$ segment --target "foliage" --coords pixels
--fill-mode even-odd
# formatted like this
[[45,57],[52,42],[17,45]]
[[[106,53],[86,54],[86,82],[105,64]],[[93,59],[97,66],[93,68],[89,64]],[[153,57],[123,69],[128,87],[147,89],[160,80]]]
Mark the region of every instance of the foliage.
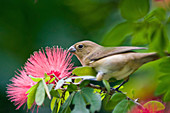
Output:
[[[50,84],[50,87],[48,84],[48,92],[53,98],[51,102],[51,107],[52,113],[58,113],[56,112],[63,113],[71,113],[69,112],[76,113],[89,113],[89,112],[93,113],[96,111],[100,111],[101,107],[102,107],[107,111],[112,111],[112,113],[127,113],[136,103],[136,102],[132,100],[124,94],[121,92],[114,91],[111,89],[110,91],[110,87],[109,82],[105,81],[103,81],[103,83],[106,88],[96,85],[92,85],[89,80],[85,80],[87,76],[83,76],[79,83],[74,83],[75,77],[70,77],[71,81],[70,79],[68,83],[68,78],[66,79],[61,79],[62,83],[58,82],[60,84],[60,88],[56,88],[57,84],[55,88],[52,88],[54,85]],[[36,104],[40,106],[41,106],[44,101],[45,88],[43,82],[48,76],[48,74],[44,79],[38,80],[41,78],[37,78],[36,81],[39,80],[34,86],[27,91],[27,93],[29,93],[28,103],[28,108],[29,110],[31,105],[32,106],[35,99]],[[149,101],[143,105],[144,108],[149,109],[153,108],[153,110],[157,111],[164,110],[165,106],[160,102],[156,101]],[[85,67],[86,71],[91,71],[91,68],[86,68]],[[74,71],[75,73],[80,72],[78,71],[80,70],[76,69]],[[31,104],[29,104],[30,103],[29,98],[31,98]],[[46,93],[47,95],[47,90]]]
[[143,1],[137,0],[133,0],[127,1],[129,0],[123,0],[121,5],[120,7],[121,13],[123,18],[126,19],[125,21],[119,24],[112,28],[112,30],[103,38],[103,42],[102,43],[107,46],[120,45],[124,41],[127,36],[130,36],[131,38],[132,45],[144,45],[148,44],[149,46],[150,51],[156,51],[161,54],[165,53],[164,52],[164,50],[166,50],[169,44],[168,45],[169,42],[166,29],[166,25],[168,24],[168,20],[169,18],[166,13],[165,9],[159,8],[149,11],[149,6],[150,8],[149,1],[150,0],[141,0]]
[[[46,73],[43,78],[36,78],[29,75],[29,76],[36,84],[30,88],[27,92],[27,108],[30,109],[35,104],[41,107],[44,102],[47,96],[51,101],[51,109],[52,113],[92,113],[99,112],[102,108],[108,112],[117,113],[127,113],[132,107],[137,106],[139,103],[135,100],[130,99],[125,92],[113,90],[115,86],[111,86],[109,82],[103,79],[103,84],[104,86],[96,84],[90,81],[95,78],[96,72],[93,68],[89,67],[76,67],[72,72],[72,76],[68,78],[63,78],[57,81],[57,84],[54,84],[55,77],[51,78]],[[111,29],[103,38],[102,44],[106,46],[114,46],[123,44],[126,39],[129,38],[131,39],[131,44],[136,46],[137,45],[142,46],[140,45],[148,46],[150,51],[158,52],[160,56],[166,56],[167,53],[164,52],[170,47],[167,32],[167,26],[170,19],[167,14],[167,10],[161,8],[151,9],[151,5],[149,0],[122,0],[120,3],[120,12],[122,17],[124,21],[118,24]],[[170,74],[169,66],[170,68],[170,58],[165,58],[161,61],[159,69],[162,76],[159,77],[159,83],[156,89],[155,94],[157,96],[163,96],[163,102],[170,102],[170,90],[169,85],[170,77],[169,72]],[[165,106],[161,102],[155,101],[150,101],[141,106],[147,109],[150,109],[150,105],[153,110],[155,106],[157,106],[156,111],[160,111],[165,109]],[[89,24],[85,27],[90,26]],[[86,20],[82,20],[83,22]]]
[[123,100],[117,104],[117,105],[113,111],[112,113],[127,113],[127,111],[135,104],[130,100],[125,99]]
[[126,95],[121,93],[115,93],[111,96],[112,95],[108,95],[104,98],[103,103],[103,107],[108,110],[109,110],[109,111],[114,109],[117,104],[123,100],[126,99]]
[[170,82],[170,72],[169,68],[170,64],[169,61],[170,63],[170,58],[165,58],[160,64],[160,71],[164,74],[160,77],[159,78],[159,83],[155,92],[156,97],[157,96],[164,95],[163,97],[163,101],[167,102],[170,101],[170,87],[167,87],[170,85],[169,80]]

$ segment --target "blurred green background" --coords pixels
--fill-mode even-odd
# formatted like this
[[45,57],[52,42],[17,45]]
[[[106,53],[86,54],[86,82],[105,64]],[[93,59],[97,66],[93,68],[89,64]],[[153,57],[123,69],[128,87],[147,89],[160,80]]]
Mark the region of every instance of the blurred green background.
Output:
[[[68,48],[77,41],[88,40],[94,41],[100,44],[105,35],[111,28],[124,20],[121,16],[119,10],[120,0],[55,0],[40,0],[36,1],[32,0],[0,0],[0,63],[1,61],[0,70],[0,75],[1,79],[0,86],[0,113],[22,113],[26,112],[26,108],[25,110],[21,109],[26,107],[22,106],[19,110],[15,110],[16,107],[10,102],[6,96],[6,87],[10,82],[9,80],[14,77],[16,69],[21,69],[26,61],[34,51],[36,51],[43,47],[50,46],[48,47],[56,46],[60,46],[64,48]],[[156,86],[156,76],[153,76],[159,73],[155,71],[157,67],[159,61],[151,63],[144,66],[132,76],[134,76],[126,86],[125,91],[129,91],[129,95],[131,95],[129,89],[142,90],[148,90],[148,93],[143,94],[139,91],[136,91],[136,97],[143,98],[152,98],[154,90]],[[41,113],[46,113],[50,112],[49,105],[49,101],[47,101],[43,108],[42,106],[39,111]],[[131,45],[128,37],[121,45]],[[77,59],[73,56],[73,61],[77,67],[80,64]],[[151,82],[152,86],[148,86]],[[141,75],[143,80],[141,82]]]
[[[101,40],[103,34],[114,24],[118,21],[120,21],[120,17],[117,11],[119,1],[117,0],[62,0],[40,0],[36,1],[32,0],[0,0],[0,63],[1,61],[0,70],[0,75],[1,79],[0,86],[0,113],[13,113],[26,112],[26,108],[24,111],[22,106],[19,110],[15,110],[16,107],[10,102],[6,96],[6,86],[10,83],[9,79],[13,78],[17,69],[21,69],[26,61],[34,51],[36,51],[43,47],[50,46],[48,47],[56,46],[60,46],[66,49],[73,44],[78,41],[85,40],[90,40],[95,41],[99,43]],[[40,112],[48,113],[50,109],[47,103],[47,106],[40,108]],[[76,65],[80,65],[75,56],[73,59]]]

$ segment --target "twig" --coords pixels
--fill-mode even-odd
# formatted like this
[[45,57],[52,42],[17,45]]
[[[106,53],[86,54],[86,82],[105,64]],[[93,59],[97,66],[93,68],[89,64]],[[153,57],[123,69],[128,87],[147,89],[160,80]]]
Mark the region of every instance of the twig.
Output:
[[102,90],[102,91],[107,92],[107,89],[103,87],[97,86],[93,84],[89,84],[85,87],[89,87]]
[[132,98],[127,97],[127,99],[132,101],[137,105],[139,109],[144,110],[146,109],[141,105],[141,104],[136,101],[131,99]]

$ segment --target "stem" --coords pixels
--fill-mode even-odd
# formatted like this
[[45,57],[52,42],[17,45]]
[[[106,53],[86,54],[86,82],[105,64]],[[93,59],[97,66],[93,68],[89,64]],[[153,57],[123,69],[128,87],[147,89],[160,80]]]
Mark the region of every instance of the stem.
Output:
[[132,101],[137,105],[139,109],[144,110],[146,109],[141,105],[141,104],[136,101],[131,99],[132,98],[127,97],[127,99]]
[[49,90],[46,84],[44,79],[42,79],[42,83],[43,81],[44,88],[49,99],[51,99],[51,94],[50,96]]

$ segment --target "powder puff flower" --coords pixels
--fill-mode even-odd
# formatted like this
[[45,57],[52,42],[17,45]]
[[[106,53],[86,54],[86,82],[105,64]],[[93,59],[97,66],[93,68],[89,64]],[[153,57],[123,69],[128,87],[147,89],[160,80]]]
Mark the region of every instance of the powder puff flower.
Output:
[[142,110],[137,107],[135,107],[130,111],[127,113],[166,113],[163,111],[154,111],[156,110],[153,110],[157,108],[153,108]]
[[[16,109],[18,109],[25,103],[26,103],[28,98],[26,93],[32,86],[36,84],[28,75],[31,75],[32,77],[39,78],[44,78],[44,74],[46,73],[48,75],[52,78],[56,78],[54,82],[52,83],[57,83],[60,79],[69,77],[71,73],[70,70],[73,69],[73,64],[71,63],[71,59],[72,55],[67,51],[57,47],[49,48],[51,47],[45,47],[45,53],[43,49],[42,49],[37,52],[33,52],[35,53],[29,58],[24,67],[25,68],[19,71],[21,73],[16,73],[18,74],[14,76],[16,77],[11,79],[12,83],[8,85],[7,90],[8,97],[11,97],[9,98],[13,103],[14,101],[14,105],[18,105]],[[32,104],[35,105],[35,104],[36,103]]]
[[62,49],[57,47],[58,48],[53,47],[53,48],[46,47],[46,55],[43,50],[43,49],[38,52],[34,52],[34,55],[31,56],[26,63],[25,67],[24,67],[28,75],[30,75],[34,77],[43,78],[45,73],[49,75],[53,75],[52,74],[56,77],[56,79],[60,80],[62,78],[67,77],[72,73],[68,71],[72,69],[73,64],[70,63],[72,55],[70,57],[70,53],[68,53],[68,51]]
[[156,5],[157,6],[168,10],[168,9],[170,6],[170,0],[155,0],[153,1],[154,5]]
[[137,106],[133,107],[128,113],[166,113],[164,111],[165,107],[161,102],[157,101],[148,101],[147,103],[143,104],[143,107],[146,109],[141,109]]
[[29,95],[25,93],[32,87],[32,86],[36,84],[37,83],[33,82],[31,78],[27,76],[26,72],[24,71],[26,70],[19,70],[20,73],[17,73],[17,75],[11,79],[12,83],[13,84],[8,85],[7,89],[8,91],[7,90],[8,97],[11,97],[9,98],[13,103],[14,101],[14,105],[18,107],[15,109],[19,109],[23,104],[27,102],[27,95]]

